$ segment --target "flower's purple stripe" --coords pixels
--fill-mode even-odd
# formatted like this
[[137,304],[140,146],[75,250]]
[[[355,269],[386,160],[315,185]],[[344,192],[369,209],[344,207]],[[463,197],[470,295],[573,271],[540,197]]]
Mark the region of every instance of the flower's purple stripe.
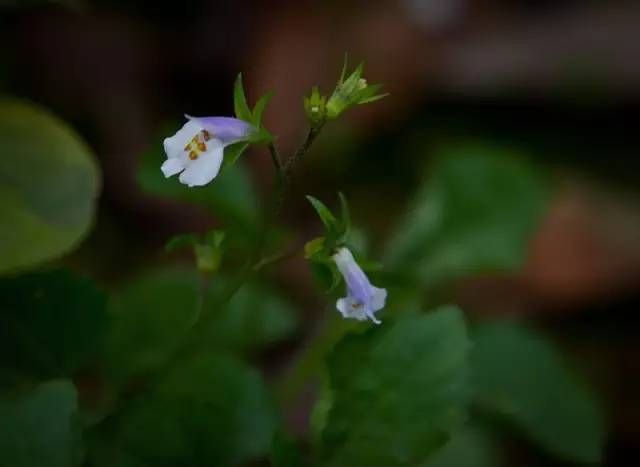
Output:
[[247,139],[250,134],[256,131],[255,127],[248,123],[242,120],[230,117],[192,117],[187,115],[187,118],[196,122],[212,134],[214,138],[219,139],[225,145],[230,144]]

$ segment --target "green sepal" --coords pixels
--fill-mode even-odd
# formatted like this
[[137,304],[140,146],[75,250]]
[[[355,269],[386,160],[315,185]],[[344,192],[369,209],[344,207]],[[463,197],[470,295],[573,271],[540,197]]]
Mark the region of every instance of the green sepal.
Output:
[[252,117],[252,121],[257,128],[260,129],[262,128],[262,117],[268,103],[273,96],[273,92],[268,92],[262,96],[257,102],[253,110]]
[[335,236],[339,230],[338,221],[329,209],[322,202],[315,198],[309,195],[306,196],[306,197],[312,205],[315,210],[323,223],[325,225],[328,236]]
[[326,105],[326,117],[329,119],[334,119],[353,106],[365,104],[378,101],[389,94],[377,94],[383,86],[379,84],[371,85],[362,77],[364,70],[364,64],[362,61],[349,76],[345,78],[347,71],[347,59],[346,56],[342,72],[336,87]]
[[304,249],[305,259],[311,260],[315,260],[320,257],[320,255],[324,252],[325,246],[325,237],[318,237],[309,241],[305,244]]
[[[247,141],[254,144],[267,144],[273,140],[271,133],[264,128],[262,124],[262,118],[267,105],[274,93],[268,92],[262,96],[258,100],[253,110],[249,107],[244,89],[241,72],[239,73],[234,84],[234,110],[237,118],[252,124],[257,130],[248,137]],[[236,157],[237,158],[242,151],[247,148],[242,148]]]
[[235,81],[234,88],[234,109],[236,117],[247,122],[253,123],[253,115],[247,103],[246,96],[244,90],[242,79],[242,75],[243,74],[239,73]]
[[341,212],[341,228],[342,232],[341,237],[341,241],[345,242],[350,233],[351,229],[351,220],[349,206],[346,198],[342,192],[338,192],[340,202]]

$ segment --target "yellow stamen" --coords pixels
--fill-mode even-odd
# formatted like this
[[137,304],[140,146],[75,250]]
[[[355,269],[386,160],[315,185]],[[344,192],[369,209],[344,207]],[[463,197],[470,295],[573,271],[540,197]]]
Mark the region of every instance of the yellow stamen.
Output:
[[207,151],[207,146],[205,142],[210,140],[212,136],[207,130],[203,130],[195,135],[184,148],[184,150],[188,155],[189,159],[195,160],[202,154]]

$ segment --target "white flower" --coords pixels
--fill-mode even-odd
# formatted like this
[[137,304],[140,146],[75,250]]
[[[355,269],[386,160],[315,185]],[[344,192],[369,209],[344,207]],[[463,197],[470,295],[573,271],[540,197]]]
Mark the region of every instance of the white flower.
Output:
[[347,285],[347,296],[342,298],[338,299],[336,306],[338,310],[344,318],[350,318],[362,321],[369,319],[376,324],[380,324],[382,322],[375,317],[375,313],[384,307],[387,295],[386,289],[376,287],[371,284],[365,274],[355,260],[352,254],[348,249],[343,247],[338,250],[332,257],[338,269],[342,275]]
[[224,148],[229,145],[247,139],[256,128],[246,122],[238,119],[227,117],[191,117],[187,116],[188,120],[182,128],[174,135],[164,140],[164,148],[167,155],[167,159],[160,168],[166,177],[181,173],[179,178],[180,182],[190,187],[206,185],[216,177],[219,172],[223,160]]

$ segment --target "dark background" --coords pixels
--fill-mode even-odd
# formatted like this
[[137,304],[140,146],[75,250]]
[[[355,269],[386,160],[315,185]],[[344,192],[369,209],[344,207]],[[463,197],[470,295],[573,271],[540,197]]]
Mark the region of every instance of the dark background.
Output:
[[[640,295],[640,217],[637,132],[640,113],[640,3],[632,1],[542,1],[454,0],[308,1],[195,1],[173,2],[110,1],[0,2],[0,91],[42,104],[75,126],[99,156],[104,184],[96,229],[69,263],[94,275],[107,285],[125,280],[128,274],[158,259],[160,247],[171,234],[217,225],[216,218],[144,196],[135,182],[135,169],[143,153],[163,136],[162,129],[181,120],[182,113],[232,115],[231,91],[236,73],[242,70],[251,100],[268,90],[277,92],[266,113],[266,126],[278,136],[282,151],[291,151],[304,136],[305,122],[300,99],[316,83],[328,92],[336,79],[345,51],[356,61],[365,60],[369,81],[384,83],[391,97],[353,113],[324,132],[296,177],[304,191],[327,197],[341,188],[349,195],[357,221],[371,230],[373,245],[381,244],[414,188],[436,142],[476,139],[517,146],[551,171],[557,188],[522,270],[516,275],[487,277],[461,282],[457,288],[458,302],[473,314],[520,314],[544,328],[585,365],[588,377],[598,388],[610,416],[611,432],[606,452],[606,466],[636,465],[640,440],[640,355],[638,306]],[[308,309],[308,328],[322,310],[318,304],[322,297],[308,298],[312,282],[303,261],[291,261],[276,274],[282,282],[295,283],[291,294]],[[301,241],[309,236],[317,222],[299,195],[286,204],[284,216]],[[267,194],[272,177],[268,152],[254,148],[243,158],[261,194]],[[262,357],[266,366],[281,364],[282,354],[277,349]]]

